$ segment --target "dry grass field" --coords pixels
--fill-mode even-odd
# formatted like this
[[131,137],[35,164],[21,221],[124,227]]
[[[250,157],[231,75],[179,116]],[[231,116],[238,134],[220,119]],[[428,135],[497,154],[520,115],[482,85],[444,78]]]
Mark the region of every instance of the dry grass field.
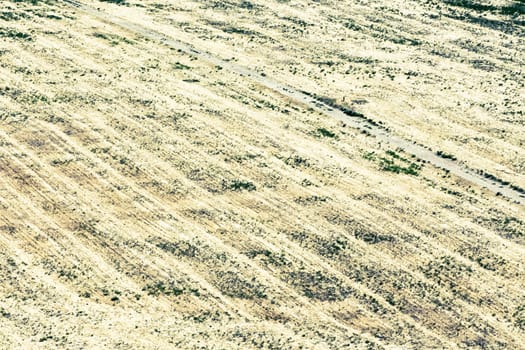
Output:
[[[431,150],[436,156],[472,170],[482,177],[523,195],[525,186],[525,2],[521,1],[443,0],[352,1],[348,0],[185,0],[80,0],[81,6],[61,0],[0,0],[0,349],[525,349],[525,205],[454,174],[355,127],[285,95],[254,78],[223,67],[237,65],[309,94],[316,102],[366,118],[370,130],[377,128]],[[150,33],[157,33],[195,48],[195,54],[176,47]]]

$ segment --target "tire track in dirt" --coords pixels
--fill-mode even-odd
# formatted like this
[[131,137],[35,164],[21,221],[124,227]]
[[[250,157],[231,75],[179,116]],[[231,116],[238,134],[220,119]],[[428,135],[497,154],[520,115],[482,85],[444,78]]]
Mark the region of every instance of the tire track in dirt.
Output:
[[[60,145],[64,151],[71,152],[75,155],[80,148],[80,153],[87,157],[81,160],[87,160],[89,164],[104,163],[104,159],[98,159],[99,157],[90,153],[87,146],[90,142],[86,142],[83,138],[79,138],[79,136],[74,134],[73,137],[59,129],[55,130],[53,126],[48,126],[42,122],[39,124],[43,126],[41,130],[49,131],[43,133],[47,134],[51,130],[55,131],[57,135],[60,135],[59,139],[53,138],[52,144],[56,146]],[[81,186],[75,186],[75,188],[84,190],[86,185],[90,191],[96,191],[99,182],[109,186],[110,182],[106,182],[105,178],[100,178],[93,176],[94,169],[90,169],[89,167],[72,165],[70,169],[61,169],[62,174],[71,179],[76,183],[79,180],[83,179]],[[124,174],[120,172],[109,164],[108,169],[114,169],[115,174],[119,174],[120,178],[130,180],[126,182],[131,184],[139,190],[141,188],[140,184],[135,179],[131,179]],[[301,255],[305,262],[309,262],[313,265],[318,260],[316,254],[315,249],[310,253]],[[114,134],[115,138],[113,141],[116,144],[122,143],[125,138],[123,133],[121,134],[116,130],[112,129],[110,133],[104,133],[104,135]],[[149,227],[153,228],[156,231],[159,227],[155,226],[155,221],[146,221],[146,218],[138,217],[139,221],[145,220],[144,224],[144,228]],[[143,127],[148,129],[148,133],[152,133],[155,128],[155,123],[145,123]],[[331,271],[334,269],[336,273],[345,273],[335,266],[327,265],[323,264],[323,266]],[[108,256],[118,252],[114,251],[115,246],[111,246],[106,250],[107,246],[104,246],[104,253],[109,253]],[[147,177],[158,175],[161,168],[156,167],[152,171],[147,173]],[[160,200],[158,194],[152,193],[147,190],[143,193],[150,193],[147,198],[151,200],[150,195]],[[164,160],[165,153],[154,153],[160,160]],[[152,210],[156,207],[153,202],[148,202],[149,209]],[[128,257],[135,253],[135,249],[127,252]],[[251,215],[257,218],[258,213],[254,211]],[[297,245],[294,250],[298,251],[302,249],[301,247]],[[89,123],[85,124],[81,123],[84,121],[79,121],[79,124],[81,124],[85,127],[89,125]],[[139,125],[141,124],[133,120],[133,124]],[[158,203],[163,204],[163,209],[165,203],[159,200]],[[43,180],[43,183],[47,186],[47,180]],[[35,154],[29,159],[36,159]],[[47,176],[42,176],[42,179],[47,179]],[[261,268],[255,262],[254,266]],[[208,206],[213,208],[212,202]],[[44,129],[44,125],[50,129]],[[49,164],[47,164],[47,168],[50,169]],[[163,258],[168,256],[170,255],[163,255]],[[90,179],[84,179],[85,177],[89,177]],[[234,203],[238,206],[239,206],[239,203]],[[81,205],[85,206],[86,202]],[[95,133],[98,131],[93,131],[91,132]],[[143,232],[147,232],[146,228]],[[261,244],[265,243],[261,240]],[[312,96],[306,93],[307,96]],[[55,174],[55,171],[50,172]],[[232,245],[235,249],[235,244]],[[269,120],[265,118],[262,120]],[[225,133],[221,136],[227,135]],[[277,241],[280,243],[283,241]],[[88,181],[93,180],[94,182]],[[277,90],[272,90],[277,92]]]
[[[162,206],[155,195],[143,190],[132,180],[127,178],[114,169],[102,163],[102,161],[94,156],[89,154],[89,151],[72,138],[68,137],[52,125],[47,125],[46,134],[49,133],[53,134],[54,144],[59,144],[62,149],[68,148],[72,150],[82,158],[106,169],[111,173],[112,177],[117,178],[128,185],[138,193],[142,193],[147,198],[151,200],[151,203],[146,210]],[[274,285],[278,285],[282,291],[288,291],[290,295],[294,295],[294,290],[276,277],[271,275],[268,271],[262,270],[252,262],[235,250],[235,247],[230,247],[224,244],[219,238],[203,232],[200,234],[205,240],[213,241],[225,251],[228,251],[242,262],[245,262],[261,275],[265,276]],[[177,265],[180,271],[193,271],[193,279],[214,297],[217,302],[220,301],[233,314],[235,309],[239,310],[239,305],[234,302],[230,302],[224,297],[201,276],[202,271],[196,270],[188,264],[177,260]],[[134,260],[131,253],[126,254],[122,251],[116,251],[113,245],[101,245],[96,242],[88,243],[87,237],[82,237],[82,244],[86,244],[87,248],[94,252],[98,252],[102,256],[117,256],[120,262],[133,265]],[[318,306],[310,305],[304,297],[296,295],[298,305],[314,309],[316,314],[322,322],[330,323],[333,328],[340,329],[344,333],[350,332],[354,334],[360,333],[347,325],[341,323],[330,315],[322,311]],[[163,236],[170,237],[164,229],[151,221],[148,226],[150,231],[152,230]],[[251,312],[242,308],[240,314],[247,319],[255,320]],[[38,162],[36,157],[28,149],[22,148],[23,152],[29,154],[31,158]],[[87,172],[80,178],[89,178],[90,174]],[[110,185],[103,179],[98,179],[103,183]],[[44,168],[49,168],[43,163],[39,164]],[[142,260],[150,256],[141,255]],[[90,186],[92,191],[96,186],[94,184]],[[80,187],[74,185],[74,188],[80,191]],[[114,267],[112,263],[108,261],[108,266]],[[11,142],[16,143],[14,139],[8,138]],[[85,203],[78,207],[86,207]],[[149,266],[155,266],[155,264],[150,263]],[[42,123],[42,129],[46,128]],[[152,246],[150,242],[145,244]],[[172,263],[176,260],[170,260]]]
[[[87,154],[85,150],[78,150],[78,144],[66,143],[61,145],[62,148],[70,147],[83,156],[87,156]],[[376,297],[382,298],[373,292],[369,291],[366,287],[362,286],[359,288],[358,286],[358,289],[365,289],[367,290],[367,294],[373,297],[378,298]],[[415,325],[418,329],[419,327],[417,324],[412,321],[407,319],[406,321],[410,321],[408,322]],[[334,271],[326,266],[324,267],[328,269],[332,272],[336,272],[336,274],[341,274],[336,270]],[[308,259],[308,261],[315,261],[318,259]],[[65,138],[64,140],[63,138],[62,142],[66,142]],[[28,150],[24,148],[24,151],[28,152]],[[113,253],[119,253],[117,252],[113,252],[113,250],[110,251]],[[96,250],[100,250],[101,248],[100,247]],[[57,142],[57,140],[55,140],[55,145]],[[57,143],[61,144],[61,141]],[[344,280],[347,277],[343,277]],[[64,135],[61,136],[65,137]],[[425,333],[427,332],[426,330]]]
[[[284,87],[282,91],[277,88],[271,90],[278,92],[282,94],[296,94],[297,96],[293,100],[308,104],[309,106],[313,105],[315,109],[317,109],[323,113],[328,114],[332,112],[340,113],[343,117],[336,116],[336,118],[340,119],[348,123],[348,115],[345,114],[344,111],[338,110],[333,108],[333,106],[329,106],[313,98],[307,93],[302,92],[289,87]],[[360,130],[366,130],[371,134],[371,129],[374,125],[366,120],[357,119],[356,122],[361,123]],[[254,80],[258,81],[259,76],[252,76],[249,71],[240,73],[238,69],[246,69],[242,67],[234,66],[230,71],[238,74],[251,76]],[[228,62],[224,62],[220,60],[217,65],[231,64]],[[383,129],[376,125],[376,128],[385,132],[385,137],[389,137]],[[299,101],[306,96],[307,101]],[[205,60],[209,62],[212,62],[210,58]],[[195,55],[194,53],[188,52],[191,55]],[[443,160],[442,158],[436,157],[439,160]],[[262,85],[267,87],[267,84],[262,84]],[[372,295],[376,296],[376,294],[372,292]],[[432,156],[434,154],[429,151]],[[211,57],[215,60],[217,58]],[[209,55],[206,52],[205,55]],[[274,82],[272,83],[279,84]]]
[[201,59],[211,64],[222,68],[256,82],[265,88],[282,94],[296,103],[304,105],[320,113],[342,121],[349,126],[366,132],[377,140],[402,150],[423,160],[437,168],[442,169],[468,182],[481,187],[497,195],[503,196],[515,203],[525,206],[525,195],[524,190],[486,174],[480,174],[474,170],[466,167],[454,160],[443,158],[427,148],[392,134],[377,124],[362,116],[349,116],[344,109],[335,108],[317,99],[308,93],[260,74],[248,68],[222,59],[209,52],[202,51],[183,41],[169,37],[161,33],[138,24],[110,15],[102,10],[96,9],[75,0],[63,0],[62,2],[87,14],[141,35],[149,39],[158,41],[181,52]]
[[[138,261],[136,258],[136,253],[130,250],[116,250],[114,244],[108,244],[103,237],[89,236],[79,233],[69,232],[59,225],[54,222],[47,220],[46,215],[42,213],[36,206],[28,204],[34,202],[34,198],[20,201],[30,205],[26,208],[31,212],[32,216],[37,218],[62,232],[63,238],[88,252],[83,257],[89,257],[94,255],[100,256],[99,260],[107,264],[105,268],[97,272],[97,275],[106,275],[105,271],[115,269],[113,263],[103,258],[110,256],[117,257],[117,261],[134,266]],[[60,144],[61,148],[65,148],[70,147],[75,150],[86,159],[90,159],[88,152],[54,127],[49,126],[49,129],[42,128],[46,134],[53,134],[61,141],[55,140],[55,144]],[[140,205],[138,209],[142,209],[147,212],[162,207],[155,197],[147,192],[140,191],[136,185],[129,182],[128,179],[121,175],[109,166],[103,167],[108,170],[114,177],[121,180],[139,193],[143,193],[144,198],[152,199],[151,205],[146,207]],[[211,287],[200,275],[192,272],[192,279],[207,291],[218,301],[216,305],[226,305],[231,312],[235,313],[236,307],[223,298],[219,293],[214,292],[215,288]],[[79,198],[75,198],[67,194],[60,194],[54,191],[50,191],[49,195],[55,198],[61,197],[68,202],[73,203],[78,199],[77,207],[87,207],[86,203]],[[42,162],[28,149],[19,144],[12,138],[8,138],[12,142],[45,170],[50,167]],[[145,220],[142,225],[163,233],[165,230],[156,223]],[[181,262],[177,262],[177,270],[182,271],[194,271],[189,265]],[[170,271],[164,270],[148,260],[147,265],[157,270],[158,274],[169,274]],[[35,175],[35,185],[41,183],[50,188],[50,183],[39,176]],[[64,218],[67,221],[74,222],[80,220],[78,214],[74,215],[71,214]],[[77,185],[72,186],[75,182],[68,183],[75,193],[81,192],[82,188]],[[56,178],[53,178],[55,185],[60,183],[60,188],[66,188],[67,184]],[[106,187],[110,185],[106,179],[100,178],[97,180]],[[41,192],[35,188],[35,190],[27,192],[40,197]],[[93,158],[94,163],[99,165],[103,164],[100,160]],[[114,218],[109,216],[111,222],[117,222]],[[152,244],[145,243],[149,248],[153,248]],[[15,191],[13,195],[20,195],[20,193]],[[28,235],[25,241],[31,241]],[[91,185],[93,191],[96,187],[95,185]],[[241,314],[243,316],[248,318],[248,314]],[[101,193],[100,196],[104,197],[106,193]],[[142,254],[141,259],[147,257]],[[91,174],[86,173],[86,177]]]

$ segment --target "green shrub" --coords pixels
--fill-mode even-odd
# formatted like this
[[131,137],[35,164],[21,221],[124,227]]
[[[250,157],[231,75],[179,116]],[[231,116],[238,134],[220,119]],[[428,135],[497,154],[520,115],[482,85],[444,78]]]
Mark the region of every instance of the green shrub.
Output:
[[442,151],[437,151],[436,154],[437,155],[442,158],[447,159],[453,160],[454,161],[458,159],[454,156],[454,155],[446,153]]
[[97,32],[93,34],[94,37],[102,39],[109,41],[112,46],[115,46],[122,42],[126,43],[127,44],[134,44],[134,42],[124,37],[117,35],[114,34],[100,33]]
[[8,38],[24,40],[28,41],[32,41],[33,39],[30,34],[29,34],[12,29],[8,29],[4,28],[0,30],[0,37],[4,37]]
[[391,159],[384,158],[380,158],[380,164],[381,170],[397,173],[396,174],[404,173],[402,174],[412,175],[416,176],[419,175],[419,171],[421,168],[420,166],[414,163],[409,163],[411,164],[407,167],[398,165]]
[[224,294],[232,298],[247,299],[264,299],[268,297],[266,293],[267,287],[262,284],[254,277],[250,279],[247,279],[239,273],[234,271],[219,271],[216,273],[217,281],[216,287]]
[[22,13],[18,13],[7,11],[4,11],[0,12],[0,19],[4,20],[5,21],[12,21],[21,20],[19,19],[24,18],[28,17],[26,14]]
[[292,155],[284,160],[285,164],[295,167],[297,167],[302,166],[307,167],[310,165],[307,159],[302,157],[298,155]]
[[497,10],[497,7],[493,5],[487,5],[481,4],[471,0],[445,0],[446,3],[453,6],[460,7],[467,9],[473,10],[478,12],[482,12],[491,11]]
[[179,62],[175,62],[177,63],[173,64],[173,68],[175,69],[182,70],[186,70],[190,69],[190,67]]
[[331,302],[344,300],[355,292],[352,287],[348,286],[335,276],[332,276],[322,271],[311,272],[302,270],[290,272],[287,277],[288,282],[294,287],[300,290],[303,295],[310,299],[324,302],[328,301]]
[[245,190],[248,191],[255,191],[256,187],[253,183],[249,181],[238,180],[234,180],[229,183],[224,183],[223,181],[223,188],[228,190],[239,191]]
[[119,5],[125,5],[127,4],[125,0],[98,0],[102,2],[113,3]]
[[324,128],[319,128],[316,130],[316,134],[319,136],[331,138],[336,138],[337,135],[334,133]]
[[147,292],[148,295],[157,296],[162,294],[167,296],[172,295],[177,296],[181,295],[184,291],[184,290],[176,286],[172,283],[165,284],[163,281],[160,281],[155,283],[146,285],[142,290],[146,292]]
[[519,328],[522,330],[525,330],[525,304],[518,306],[513,314],[514,320],[515,318],[514,324]]
[[392,242],[395,240],[392,236],[380,234],[378,233],[366,230],[357,230],[354,234],[355,237],[369,244],[375,244],[383,242]]

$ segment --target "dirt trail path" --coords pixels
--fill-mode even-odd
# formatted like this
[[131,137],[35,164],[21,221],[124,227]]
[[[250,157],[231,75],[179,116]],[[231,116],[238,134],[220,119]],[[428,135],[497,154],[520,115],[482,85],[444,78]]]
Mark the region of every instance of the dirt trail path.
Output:
[[248,78],[271,90],[278,92],[296,102],[304,105],[324,114],[342,121],[349,126],[360,130],[364,130],[379,141],[400,149],[419,158],[436,167],[443,169],[464,180],[507,198],[517,204],[525,205],[525,192],[518,188],[513,188],[512,185],[479,173],[474,170],[463,166],[456,161],[441,157],[425,147],[391,134],[387,130],[363,117],[346,115],[344,111],[333,107],[314,98],[307,93],[258,73],[248,68],[220,58],[211,53],[198,50],[190,44],[167,36],[159,32],[147,28],[143,26],[108,14],[102,11],[73,0],[62,0],[66,4],[76,8],[88,14],[141,35],[150,39],[159,41],[186,54],[191,55],[227,70]]

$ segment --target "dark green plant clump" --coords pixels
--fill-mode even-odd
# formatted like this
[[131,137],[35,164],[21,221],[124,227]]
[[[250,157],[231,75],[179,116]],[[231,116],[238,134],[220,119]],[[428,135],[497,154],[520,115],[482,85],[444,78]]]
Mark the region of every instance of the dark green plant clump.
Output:
[[488,4],[482,4],[476,1],[470,0],[445,0],[444,2],[450,5],[482,13],[483,12],[500,13],[504,15],[520,15],[525,14],[525,5],[522,0],[514,1],[510,5],[499,6]]
[[324,128],[318,128],[316,131],[317,134],[323,137],[334,138],[336,138],[337,135],[329,130],[328,130]]
[[190,69],[190,67],[179,62],[177,62],[173,64],[173,68],[179,70],[186,70]]
[[238,180],[234,180],[229,183],[223,183],[223,188],[226,189],[236,191],[244,191],[242,190],[251,191],[255,191],[256,187],[253,183],[249,181]]
[[113,3],[119,5],[125,5],[127,4],[125,0],[98,0],[102,2]]
[[160,294],[169,296],[171,295],[178,296],[184,293],[184,289],[178,287],[171,283],[168,284],[168,285],[161,281],[155,283],[146,285],[142,290],[146,292],[149,295],[155,296],[162,295]]
[[242,299],[263,299],[267,298],[267,292],[266,294],[267,287],[258,282],[255,277],[248,280],[238,273],[233,271],[221,271],[217,273],[217,286],[221,291],[221,292],[230,297]]
[[32,41],[33,39],[30,34],[29,34],[12,29],[0,28],[0,37],[4,37],[9,38],[21,40]]
[[454,161],[457,160],[457,157],[451,154],[446,153],[442,151],[437,151],[436,154],[440,157],[445,159],[449,159]]
[[402,174],[412,175],[416,176],[419,175],[419,171],[422,167],[415,163],[410,163],[409,167],[396,164],[395,164],[394,160],[385,158],[381,158],[380,161],[381,170],[392,172],[393,172],[397,174],[403,173]]

